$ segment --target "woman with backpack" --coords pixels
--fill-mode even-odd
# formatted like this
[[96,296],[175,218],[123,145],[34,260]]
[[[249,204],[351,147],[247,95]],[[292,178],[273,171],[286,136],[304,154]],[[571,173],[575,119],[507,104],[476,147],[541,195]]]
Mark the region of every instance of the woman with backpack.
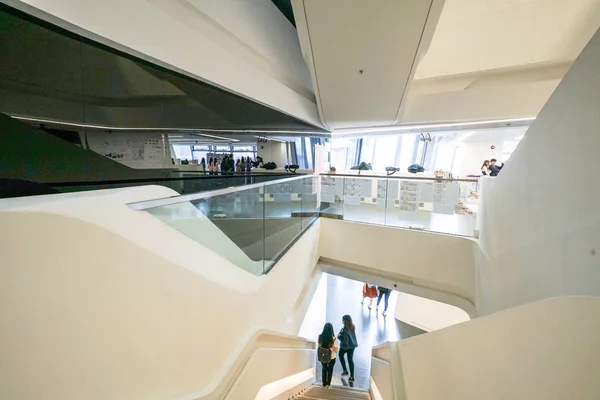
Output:
[[318,342],[319,347],[318,350],[318,359],[322,365],[322,377],[323,387],[330,388],[335,363],[339,347],[338,339],[335,337],[333,327],[331,323],[326,323],[321,334],[319,335]]
[[342,317],[343,327],[337,336],[340,341],[340,360],[343,370],[342,376],[348,375],[348,371],[344,357],[347,354],[348,363],[350,371],[350,375],[349,382],[354,382],[354,365],[353,356],[355,348],[358,347],[355,330],[355,326],[350,315],[345,315]]

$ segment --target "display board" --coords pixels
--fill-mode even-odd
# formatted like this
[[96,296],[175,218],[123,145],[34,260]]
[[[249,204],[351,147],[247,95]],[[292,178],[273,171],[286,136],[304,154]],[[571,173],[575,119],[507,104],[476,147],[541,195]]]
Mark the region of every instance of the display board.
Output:
[[419,208],[419,182],[413,181],[408,181],[402,180],[400,186],[400,200],[399,205],[400,211],[405,212],[417,212]]
[[164,139],[162,134],[156,133],[130,133],[108,132],[87,132],[84,137],[89,149],[108,158],[134,168],[166,168],[172,165],[168,146],[168,142]]
[[440,214],[454,214],[459,201],[460,185],[456,182],[444,183],[446,182],[435,182],[433,185],[433,212]]

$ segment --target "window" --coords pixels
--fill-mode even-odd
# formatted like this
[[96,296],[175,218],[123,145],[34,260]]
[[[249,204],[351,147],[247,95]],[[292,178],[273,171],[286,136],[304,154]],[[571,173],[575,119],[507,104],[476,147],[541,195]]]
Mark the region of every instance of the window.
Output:
[[375,144],[376,138],[371,137],[369,138],[362,138],[362,144],[361,149],[360,158],[357,163],[358,165],[360,162],[373,163],[374,154],[375,150]]
[[177,159],[184,160],[192,160],[192,147],[188,145],[173,145],[174,152]]
[[398,161],[398,166],[400,170],[405,171],[413,162],[415,150],[415,144],[417,139],[417,135],[400,135],[400,149]]
[[311,138],[309,137],[304,137],[306,138],[302,138],[305,146],[304,147],[305,158],[306,164],[306,168],[310,169],[313,168],[313,153],[311,143]]
[[384,171],[386,167],[395,166],[395,162],[399,138],[398,136],[384,136],[382,137],[378,137],[375,139],[375,143],[373,160],[372,164],[373,170]]

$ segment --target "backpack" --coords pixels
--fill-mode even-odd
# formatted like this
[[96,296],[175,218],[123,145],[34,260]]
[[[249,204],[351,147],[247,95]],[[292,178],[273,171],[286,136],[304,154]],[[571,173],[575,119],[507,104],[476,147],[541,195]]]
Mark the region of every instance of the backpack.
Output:
[[[324,347],[320,345],[317,352],[319,362],[327,364],[331,361],[332,357],[332,348],[331,348],[335,342],[334,338],[329,345],[329,347]],[[321,341],[320,339],[319,337],[319,341]]]
[[327,348],[319,347],[317,352],[318,356],[318,361],[322,363],[328,364],[331,361],[332,357],[332,350],[331,348]]
[[425,170],[423,167],[417,164],[414,164],[408,167],[408,172],[413,173],[424,172]]

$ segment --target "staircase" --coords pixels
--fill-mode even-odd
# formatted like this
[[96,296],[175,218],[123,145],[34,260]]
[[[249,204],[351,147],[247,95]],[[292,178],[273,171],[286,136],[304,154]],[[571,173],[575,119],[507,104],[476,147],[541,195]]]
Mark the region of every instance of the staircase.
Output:
[[370,392],[337,386],[333,386],[329,389],[318,386],[311,386],[305,391],[292,398],[295,400],[371,400]]

